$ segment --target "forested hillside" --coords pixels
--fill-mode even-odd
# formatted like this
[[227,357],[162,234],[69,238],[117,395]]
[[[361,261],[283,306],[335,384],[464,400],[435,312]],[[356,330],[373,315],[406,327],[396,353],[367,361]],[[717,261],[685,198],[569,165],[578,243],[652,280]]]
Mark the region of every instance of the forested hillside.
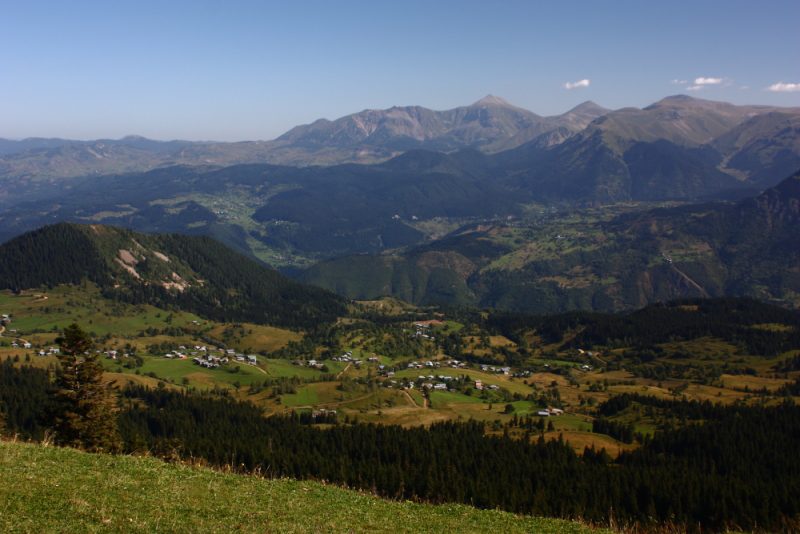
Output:
[[800,173],[796,173],[758,196],[735,203],[697,204],[617,213],[609,207],[518,222],[467,225],[432,243],[399,254],[342,257],[320,262],[301,274],[303,280],[353,298],[373,298],[386,294],[420,304],[466,304],[527,312],[550,313],[576,309],[610,311],[637,308],[652,302],[691,297],[747,296],[794,305],[800,304],[800,280],[797,266],[800,259]]
[[258,323],[298,327],[307,327],[333,320],[345,311],[343,300],[324,290],[299,284],[207,237],[161,234],[142,234],[122,229],[97,225],[85,226],[69,224],[56,224],[18,237],[0,246],[0,288],[17,290],[62,284],[79,284],[85,280],[96,283],[108,297],[124,301],[176,307],[219,320],[245,320]]

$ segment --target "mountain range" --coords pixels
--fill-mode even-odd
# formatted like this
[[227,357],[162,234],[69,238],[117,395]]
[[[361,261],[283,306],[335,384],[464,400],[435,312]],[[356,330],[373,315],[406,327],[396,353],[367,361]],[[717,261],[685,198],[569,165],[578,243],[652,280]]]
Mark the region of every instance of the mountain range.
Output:
[[[517,309],[554,311],[574,307],[614,310],[678,296],[741,294],[796,301],[790,266],[771,276],[767,267],[783,245],[764,251],[750,236],[744,250],[762,250],[763,256],[731,252],[737,239],[724,233],[751,227],[730,214],[733,207],[790,196],[782,179],[800,169],[800,108],[734,105],[678,95],[644,107],[610,111],[589,102],[557,117],[542,117],[491,95],[471,105],[440,112],[415,106],[368,111],[296,127],[274,141],[237,143],[158,142],[132,136],[118,141],[71,142],[51,138],[0,143],[0,241],[58,221],[125,227],[140,231],[211,236],[238,252],[347,296],[396,295],[414,302],[460,302]],[[653,211],[652,206],[665,203],[694,204]],[[748,264],[761,274],[747,281]],[[751,212],[752,221],[776,221]],[[712,233],[697,233],[713,220]],[[288,161],[296,165],[264,163],[271,160]],[[573,214],[579,228],[566,224]],[[614,208],[633,203],[634,210]]]
[[0,139],[0,177],[17,178],[54,178],[142,171],[169,165],[228,165],[246,163],[268,163],[297,166],[350,163],[372,163],[386,160],[412,148],[449,151],[470,147],[490,151],[498,151],[517,146],[546,133],[551,133],[550,144],[580,130],[609,111],[591,102],[586,102],[561,115],[545,117],[512,105],[500,98],[489,95],[471,105],[444,111],[435,111],[419,106],[394,107],[383,110],[366,110],[331,121],[324,119],[294,128],[272,141],[249,141],[228,143],[175,141],[159,142],[135,136],[114,140],[75,141],[71,140],[34,138],[19,140]]
[[[333,121],[323,119],[294,128],[274,140],[227,143],[175,141],[162,142],[131,136],[118,140],[75,141],[55,139],[0,140],[0,198],[8,198],[12,189],[49,187],[65,178],[130,173],[177,165],[221,167],[238,164],[263,163],[298,166],[380,162],[419,148],[448,154],[469,149],[492,155],[482,167],[514,175],[520,184],[547,189],[556,196],[608,199],[701,195],[744,184],[764,188],[772,177],[789,173],[800,164],[800,108],[780,108],[764,106],[739,106],[682,96],[668,97],[644,109],[628,108],[611,111],[588,101],[559,116],[543,117],[490,95],[470,105],[439,112],[417,106],[362,111]],[[675,177],[683,183],[665,188],[654,182]]]

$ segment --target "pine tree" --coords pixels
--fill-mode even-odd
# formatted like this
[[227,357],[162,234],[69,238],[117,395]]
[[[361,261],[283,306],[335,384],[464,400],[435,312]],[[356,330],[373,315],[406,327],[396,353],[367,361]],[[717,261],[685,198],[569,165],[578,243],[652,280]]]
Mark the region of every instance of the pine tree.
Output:
[[64,329],[63,336],[56,340],[60,347],[59,357],[61,368],[57,376],[55,431],[58,443],[95,452],[118,452],[121,448],[121,441],[117,424],[117,414],[118,410],[115,397],[110,386],[102,383],[102,367],[96,355],[91,352],[93,343],[89,335],[75,323]]

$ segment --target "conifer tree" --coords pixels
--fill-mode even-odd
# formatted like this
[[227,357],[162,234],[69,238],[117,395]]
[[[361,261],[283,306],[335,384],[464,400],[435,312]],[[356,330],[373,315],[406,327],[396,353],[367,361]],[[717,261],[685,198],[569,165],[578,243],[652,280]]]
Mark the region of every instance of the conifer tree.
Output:
[[102,367],[96,355],[91,352],[93,343],[89,335],[75,323],[64,329],[63,335],[56,340],[60,347],[59,359],[61,366],[57,376],[55,429],[57,442],[63,445],[81,448],[93,452],[117,452],[122,448],[117,422],[117,414],[118,410],[115,397],[110,386],[102,383]]

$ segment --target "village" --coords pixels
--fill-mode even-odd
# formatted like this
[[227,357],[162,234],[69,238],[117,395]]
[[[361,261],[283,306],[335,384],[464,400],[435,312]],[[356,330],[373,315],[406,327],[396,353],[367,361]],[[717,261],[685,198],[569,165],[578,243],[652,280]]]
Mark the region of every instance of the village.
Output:
[[[510,391],[499,382],[490,380],[491,375],[502,377],[503,381],[528,379],[534,372],[530,369],[515,369],[510,366],[470,362],[440,355],[423,359],[405,358],[396,356],[391,359],[353,347],[331,357],[319,354],[297,357],[287,362],[301,373],[300,368],[320,373],[320,380],[327,374],[335,371],[337,378],[356,380],[367,385],[371,383],[387,391],[417,392],[428,406],[433,393],[446,393],[453,396],[453,400],[471,398],[487,403],[520,401],[529,395],[520,395],[518,385]],[[157,351],[128,343],[124,346],[98,346],[94,351],[105,358],[118,371],[140,373],[152,377],[186,376],[191,374],[190,367],[184,367],[182,361],[211,372],[224,368],[230,371],[239,371],[235,365],[251,366],[268,377],[274,373],[279,362],[218,344],[200,343],[175,344],[167,350]],[[411,322],[411,338],[432,345],[436,343],[435,329],[441,329],[445,323],[441,319]],[[55,345],[16,337],[10,344],[11,349],[31,350],[34,356],[58,356],[59,348]],[[537,416],[546,417],[564,414],[561,404],[539,404]],[[335,418],[337,410],[331,407],[316,406],[312,409],[314,417]],[[11,314],[0,315],[0,322],[5,332],[12,323]],[[157,359],[174,362],[171,367],[153,366]],[[192,328],[201,329],[205,324],[194,318],[188,322]],[[281,367],[281,376],[291,377],[293,373]],[[247,376],[238,372],[241,380]],[[166,379],[178,383],[173,378]]]

